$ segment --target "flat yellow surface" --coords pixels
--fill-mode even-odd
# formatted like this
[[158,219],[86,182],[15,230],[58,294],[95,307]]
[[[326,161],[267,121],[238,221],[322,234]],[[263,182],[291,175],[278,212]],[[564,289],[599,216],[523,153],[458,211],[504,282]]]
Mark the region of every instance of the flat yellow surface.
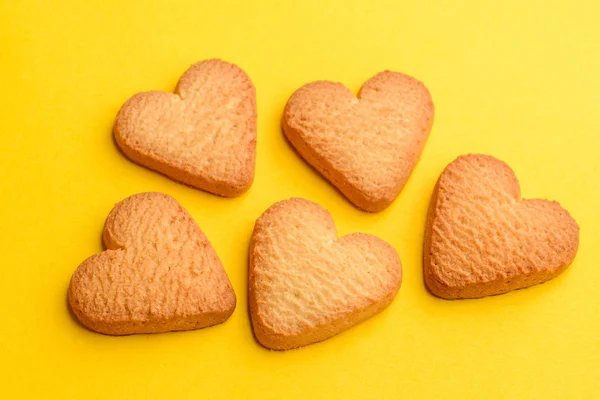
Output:
[[[264,399],[472,398],[503,399],[598,398],[600,394],[600,57],[600,3],[594,0],[546,1],[317,1],[65,1],[59,2],[2,0],[0,7],[0,261],[0,398],[83,399],[259,398]],[[221,326],[192,332],[116,337],[99,335],[78,326],[67,311],[66,292],[70,276],[82,260],[101,249],[100,235],[107,212],[121,199],[141,191],[162,191],[176,197],[190,212],[215,246],[238,295],[238,306],[231,319]],[[261,348],[253,338],[247,313],[247,248],[254,221],[273,202],[298,195],[318,202],[331,211],[340,235],[360,231],[378,235],[395,246],[404,264],[404,281],[397,298],[385,312],[328,341],[295,351],[273,352]],[[554,198],[570,211],[581,227],[580,249],[574,264],[559,278],[540,286],[480,300],[446,301],[433,297],[424,288],[421,269],[422,240],[426,211],[434,182],[446,164],[469,151],[491,154],[511,164],[519,177],[524,197]],[[379,215],[358,211],[295,154],[280,132],[280,118],[287,98],[301,85],[317,79],[339,80],[355,90],[374,73],[386,69],[407,72],[427,83],[437,108],[433,130],[420,162],[397,202]],[[244,67],[258,89],[258,154],[255,184],[245,196],[227,200],[180,185],[128,161],[115,147],[110,133],[117,110],[132,93],[151,89],[172,90],[179,77],[191,63],[216,56]]]

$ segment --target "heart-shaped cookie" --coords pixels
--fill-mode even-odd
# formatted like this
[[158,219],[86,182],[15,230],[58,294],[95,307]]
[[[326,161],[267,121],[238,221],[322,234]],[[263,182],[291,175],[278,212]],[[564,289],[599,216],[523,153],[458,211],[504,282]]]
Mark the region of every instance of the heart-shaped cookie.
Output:
[[228,319],[235,307],[236,298],[228,278],[216,253],[206,237],[185,209],[172,197],[158,193],[142,193],[130,197],[117,204],[108,217],[103,232],[103,238],[107,250],[90,257],[79,266],[72,277],[68,292],[68,301],[73,312],[83,325],[95,331],[107,334],[118,335],[199,329],[221,323]]
[[303,199],[294,198],[274,204],[260,216],[255,225],[251,241],[249,259],[249,299],[252,322],[256,337],[261,344],[268,348],[281,350],[299,347],[327,339],[376,314],[390,304],[400,287],[402,272],[400,260],[396,252],[388,243],[374,236],[356,233],[338,239],[331,215],[319,205]]
[[429,289],[437,296],[448,299],[475,298],[503,293],[545,282],[561,273],[575,258],[579,240],[579,227],[573,218],[557,202],[539,199],[521,199],[518,180],[510,167],[501,161],[487,155],[468,155],[460,157],[448,165],[439,178],[433,193],[427,220],[424,245],[424,279]]
[[251,186],[254,177],[256,138],[256,111],[255,88],[246,73],[235,65],[214,59],[197,63],[189,68],[180,79],[174,94],[160,91],[153,91],[136,94],[125,103],[117,115],[114,131],[116,142],[126,156],[135,162],[191,186],[222,196],[238,196]]
[[432,126],[434,113],[434,107],[429,91],[421,82],[404,74],[387,71],[376,75],[364,84],[357,97],[341,83],[322,81],[310,83],[297,90],[290,98],[285,109],[282,122],[283,130],[288,139],[302,157],[332,183],[357,207],[370,212],[381,211],[393,202],[407,181],[419,158]]

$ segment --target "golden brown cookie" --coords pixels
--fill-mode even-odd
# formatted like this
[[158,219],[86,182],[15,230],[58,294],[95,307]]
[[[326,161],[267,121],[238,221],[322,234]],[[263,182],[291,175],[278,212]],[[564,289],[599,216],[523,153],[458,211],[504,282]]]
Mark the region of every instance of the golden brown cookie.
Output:
[[302,157],[334,185],[357,207],[370,212],[381,211],[392,203],[406,183],[419,158],[432,127],[434,112],[434,106],[429,92],[423,84],[414,78],[400,73],[385,71],[376,75],[364,84],[357,97],[341,83],[319,81],[307,84],[296,91],[287,102],[282,121],[283,130],[288,139]]
[[439,178],[433,193],[427,220],[424,245],[424,281],[433,294],[446,299],[475,298],[504,293],[544,282],[558,275],[570,265],[576,255],[579,239],[579,227],[573,218],[557,202],[539,199],[521,199],[518,180],[510,167],[501,161],[487,155],[468,155],[460,157],[448,165]]
[[330,213],[315,203],[302,199],[296,198],[276,203],[263,213],[256,222],[250,245],[249,262],[249,299],[251,319],[256,337],[261,344],[268,348],[282,350],[299,347],[327,339],[378,313],[391,303],[401,285],[402,267],[396,251],[384,241],[374,236],[359,233],[337,238],[335,225]]
[[94,331],[114,335],[189,330],[207,327],[224,322],[234,311],[236,298],[229,280],[213,247],[186,210],[173,197],[158,193],[143,193],[131,196],[117,204],[107,218],[103,233],[103,239],[107,250],[92,256],[83,262],[73,274],[68,291],[68,301],[73,312],[83,325]]
[[125,103],[117,115],[114,130],[116,142],[126,156],[135,162],[185,184],[222,196],[238,196],[251,186],[254,177],[256,142],[256,111],[255,88],[246,73],[235,65],[215,59],[193,64],[179,80],[174,94],[160,91],[153,91],[136,94]]

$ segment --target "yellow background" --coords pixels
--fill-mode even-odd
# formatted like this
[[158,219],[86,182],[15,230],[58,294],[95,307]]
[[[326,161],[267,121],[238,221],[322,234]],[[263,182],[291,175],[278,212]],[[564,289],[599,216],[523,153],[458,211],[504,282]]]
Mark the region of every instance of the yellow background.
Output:
[[[1,0],[0,7],[0,267],[0,398],[87,398],[262,398],[266,399],[373,398],[599,398],[600,394],[600,200],[600,6],[596,0],[544,1],[298,1],[65,1],[61,2]],[[238,308],[227,323],[201,331],[124,337],[103,336],[78,327],[66,309],[66,291],[71,274],[82,260],[101,249],[100,233],[106,216],[116,202],[140,191],[162,191],[174,196],[188,209],[215,246],[238,295]],[[340,235],[358,231],[376,234],[394,245],[403,261],[404,281],[396,300],[384,313],[330,340],[295,351],[269,352],[254,342],[246,309],[247,247],[254,221],[272,202],[299,195],[318,202],[331,211]],[[427,293],[422,282],[421,257],[425,215],[434,182],[445,165],[459,155],[471,152],[489,153],[509,163],[518,174],[524,196],[556,199],[570,211],[581,227],[580,250],[574,264],[560,277],[541,286],[481,300],[443,301]],[[427,83],[437,107],[434,126],[420,162],[397,202],[379,215],[358,211],[295,154],[280,133],[280,118],[286,99],[301,85],[317,79],[339,80],[355,91],[371,75],[385,69],[407,72]],[[179,77],[191,63],[215,56],[237,63],[249,74],[258,90],[258,154],[255,183],[246,196],[225,200],[181,185],[127,161],[113,145],[111,130],[118,107],[133,93],[153,89],[172,90]]]

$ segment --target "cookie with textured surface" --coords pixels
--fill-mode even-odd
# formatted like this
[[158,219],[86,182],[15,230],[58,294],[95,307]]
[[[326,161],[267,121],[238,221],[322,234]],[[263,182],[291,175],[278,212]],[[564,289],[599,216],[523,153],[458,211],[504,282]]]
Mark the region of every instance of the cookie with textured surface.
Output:
[[252,322],[256,337],[261,344],[268,348],[282,350],[296,348],[327,339],[378,313],[392,302],[401,285],[402,271],[401,263],[397,253],[388,243],[374,236],[358,233],[337,238],[334,222],[329,212],[317,204],[303,199],[294,198],[274,204],[257,219],[252,236],[249,253],[249,303]]
[[103,239],[107,250],[92,256],[83,262],[73,274],[68,291],[68,302],[74,314],[82,324],[94,331],[115,335],[135,334],[198,329],[222,323],[233,313],[236,303],[236,298],[230,282],[216,253],[206,237],[185,209],[172,197],[159,193],[142,193],[130,197],[117,204],[107,218],[103,233]]
[[579,227],[569,213],[556,202],[539,199],[521,199],[519,183],[512,169],[505,163],[491,156],[473,154],[460,157],[448,165],[439,178],[434,190],[428,213],[424,244],[424,281],[433,294],[446,299],[475,298],[505,293],[512,290],[524,288],[550,280],[566,269],[575,258],[579,241]]
[[136,94],[123,105],[117,116],[114,128],[115,141],[126,156],[136,163],[161,173],[175,180],[211,193],[228,197],[240,195],[250,187],[254,178],[256,143],[256,122],[257,118],[255,89],[248,75],[237,66],[217,59],[212,59],[192,65],[179,80],[174,94],[160,91],[151,91]]
[[419,159],[433,123],[434,107],[430,93],[423,83],[407,75],[389,71],[376,74],[363,85],[357,97],[350,90],[340,83],[321,81],[310,83],[297,90],[288,100],[282,120],[283,131],[290,142],[301,156],[344,194],[358,208],[372,212],[381,211],[392,203],[399,194],[411,174]]

